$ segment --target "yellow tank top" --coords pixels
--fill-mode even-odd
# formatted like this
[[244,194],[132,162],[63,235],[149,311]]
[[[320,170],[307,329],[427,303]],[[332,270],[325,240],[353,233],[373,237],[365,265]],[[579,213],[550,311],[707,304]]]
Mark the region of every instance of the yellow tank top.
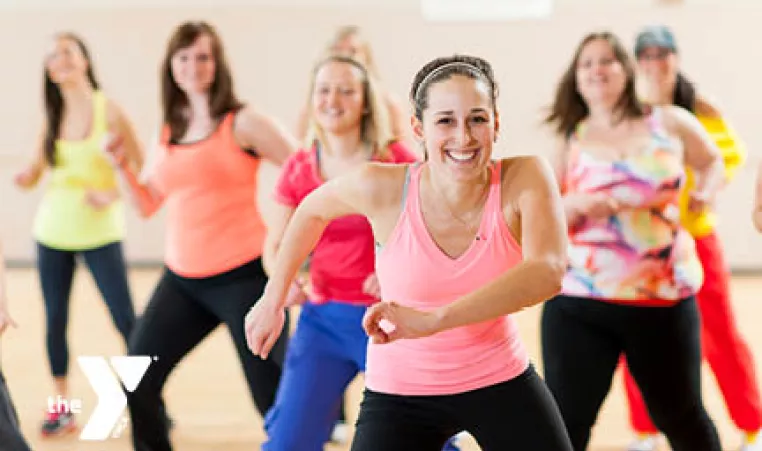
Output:
[[106,99],[102,92],[96,90],[93,94],[93,117],[91,133],[86,139],[74,141],[59,140],[56,142],[55,165],[50,170],[50,180],[36,215],[33,234],[36,240],[46,246],[57,249],[76,251],[96,248],[124,239],[124,209],[122,201],[118,199],[104,209],[98,210],[86,202],[86,194],[89,189],[100,190],[110,190],[118,187],[117,175],[100,148],[108,130],[106,106]]

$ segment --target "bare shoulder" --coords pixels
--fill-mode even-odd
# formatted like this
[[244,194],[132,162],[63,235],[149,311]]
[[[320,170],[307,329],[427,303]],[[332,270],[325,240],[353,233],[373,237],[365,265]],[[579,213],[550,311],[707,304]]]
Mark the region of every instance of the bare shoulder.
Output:
[[404,188],[407,169],[410,165],[406,164],[384,163],[371,162],[367,163],[343,177],[335,179],[337,188],[342,191],[353,192],[358,197],[355,201],[363,204],[376,211],[397,205],[401,199]]
[[678,135],[682,135],[682,130],[695,124],[697,120],[692,112],[682,107],[674,105],[668,105],[660,107],[662,124],[668,132]]
[[267,124],[273,120],[268,116],[251,105],[246,105],[236,112],[234,122],[234,127],[236,131],[255,130],[264,124]]
[[111,130],[120,129],[122,125],[126,119],[126,114],[123,108],[118,102],[107,96],[106,97],[106,116],[108,127]]
[[501,160],[502,172],[501,182],[504,194],[505,192],[517,194],[522,191],[536,187],[544,187],[550,183],[554,184],[554,177],[552,167],[548,160],[544,157],[535,155],[521,156],[509,157]]

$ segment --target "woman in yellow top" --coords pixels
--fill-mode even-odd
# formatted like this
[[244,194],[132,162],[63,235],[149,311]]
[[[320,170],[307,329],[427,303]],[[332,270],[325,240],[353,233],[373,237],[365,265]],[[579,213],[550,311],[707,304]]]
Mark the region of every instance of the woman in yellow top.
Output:
[[[715,229],[717,216],[710,208],[699,212],[689,208],[688,195],[695,183],[694,175],[688,170],[686,184],[681,200],[681,223],[694,237],[697,252],[704,270],[704,284],[696,296],[702,323],[702,351],[716,377],[733,421],[745,435],[741,451],[762,451],[762,437],[759,433],[762,423],[762,403],[757,385],[753,358],[748,345],[739,333],[731,306],[728,268],[724,259],[722,247]],[[676,40],[670,30],[661,25],[643,29],[637,37],[634,50],[639,66],[639,94],[649,104],[674,104],[693,112],[715,141],[722,153],[726,172],[726,183],[732,179],[736,171],[744,162],[746,153],[742,143],[714,105],[698,94],[693,85],[679,69]],[[629,451],[648,451],[656,449],[658,433],[649,416],[638,388],[629,373],[624,372],[632,424],[639,437],[630,446]]]
[[[118,190],[117,175],[100,148],[110,133],[123,137],[130,154],[130,164],[137,169],[142,166],[142,153],[131,125],[120,108],[100,91],[88,51],[81,39],[71,33],[63,33],[56,36],[46,57],[44,71],[45,124],[35,157],[30,165],[15,177],[15,184],[24,189],[34,188],[45,171],[49,172],[49,181],[35,218],[33,234],[37,244],[37,260],[46,313],[46,345],[56,396],[68,397],[67,373],[69,358],[66,336],[70,294],[77,255],[83,258],[108,306],[113,322],[126,342],[136,320],[127,278],[121,243],[125,233],[123,205]],[[45,436],[62,434],[77,429],[72,414],[55,406],[48,406],[41,433]]]

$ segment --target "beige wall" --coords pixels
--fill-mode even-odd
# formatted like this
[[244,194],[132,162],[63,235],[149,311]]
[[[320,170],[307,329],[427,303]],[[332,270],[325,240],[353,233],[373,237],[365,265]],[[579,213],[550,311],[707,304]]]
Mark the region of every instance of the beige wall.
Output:
[[[108,93],[121,104],[132,117],[144,142],[156,132],[158,115],[157,66],[170,30],[181,20],[203,18],[218,26],[232,61],[239,95],[289,125],[293,124],[307,84],[307,77],[314,55],[336,25],[352,22],[364,26],[374,43],[385,83],[404,98],[413,75],[419,66],[432,57],[455,52],[472,52],[492,60],[501,84],[501,107],[504,127],[499,152],[548,154],[551,141],[548,131],[538,126],[541,108],[548,103],[558,77],[583,33],[602,27],[611,29],[630,42],[639,26],[656,21],[673,25],[682,46],[684,66],[705,93],[716,98],[747,142],[750,152],[749,164],[721,197],[719,211],[725,217],[720,228],[731,264],[737,268],[759,267],[762,239],[755,234],[749,220],[754,174],[762,143],[757,104],[762,97],[758,43],[762,42],[762,5],[741,0],[723,2],[724,9],[710,6],[708,1],[686,0],[681,7],[660,7],[657,1],[561,0],[552,19],[504,24],[426,24],[420,17],[415,0],[388,0],[376,8],[371,0],[357,1],[362,7],[348,8],[350,2],[335,0],[251,1],[258,6],[231,6],[220,10],[167,7],[105,9],[4,9],[0,15],[0,60],[4,62],[0,99],[0,122],[2,129],[0,147],[0,234],[5,242],[7,258],[26,261],[34,258],[30,229],[40,192],[22,193],[12,187],[12,175],[30,155],[40,120],[41,56],[50,32],[68,28],[84,35],[94,54],[98,73]],[[163,222],[161,214],[146,222],[129,211],[126,250],[130,260],[159,260],[162,254]],[[272,185],[274,170],[267,168],[263,177],[266,192]],[[164,5],[181,2],[164,0]]]

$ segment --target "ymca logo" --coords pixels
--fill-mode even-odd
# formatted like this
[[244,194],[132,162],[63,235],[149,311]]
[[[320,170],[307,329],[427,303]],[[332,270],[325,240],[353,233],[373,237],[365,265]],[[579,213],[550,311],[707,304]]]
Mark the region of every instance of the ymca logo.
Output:
[[[80,434],[80,440],[105,440],[109,437],[124,413],[127,403],[127,399],[123,391],[123,386],[129,393],[134,391],[144,376],[153,359],[149,356],[116,356],[109,359],[114,372],[113,373],[105,357],[82,356],[77,358],[78,363],[98,398],[98,402],[87,423]],[[118,377],[113,376],[115,372]]]

